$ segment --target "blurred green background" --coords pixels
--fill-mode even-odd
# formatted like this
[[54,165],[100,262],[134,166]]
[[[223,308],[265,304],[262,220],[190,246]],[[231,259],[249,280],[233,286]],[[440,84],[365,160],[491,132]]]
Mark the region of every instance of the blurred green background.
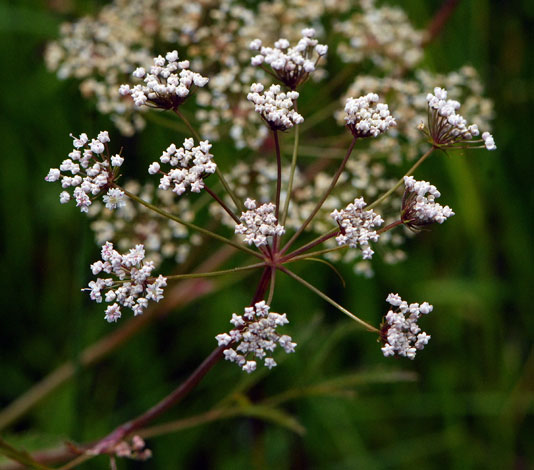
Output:
[[[430,301],[435,309],[422,326],[433,338],[415,361],[383,359],[373,336],[367,335],[334,310],[288,280],[279,280],[276,310],[290,313],[292,334],[300,348],[269,374],[256,374],[249,385],[235,366],[220,363],[194,393],[166,415],[166,421],[202,414],[233,392],[244,410],[248,399],[256,403],[290,389],[301,392],[262,419],[241,416],[197,426],[147,441],[155,456],[146,464],[120,460],[118,468],[215,468],[219,469],[274,468],[382,469],[387,468],[534,468],[534,319],[531,296],[534,289],[532,228],[534,174],[532,113],[534,86],[532,82],[534,3],[529,1],[464,0],[443,33],[427,50],[426,66],[444,73],[469,63],[479,71],[497,110],[493,128],[497,152],[472,152],[457,158],[432,158],[417,175],[447,189],[446,201],[457,213],[451,221],[410,241],[408,260],[394,267],[376,263],[377,276],[371,280],[354,277],[346,267],[347,290],[341,289],[329,270],[320,266],[307,276],[352,310],[378,323],[387,292],[398,291],[407,301]],[[81,350],[120,326],[104,323],[102,306],[90,304],[78,290],[88,282],[87,264],[99,256],[85,219],[75,208],[58,205],[58,188],[44,182],[44,175],[71,149],[68,134],[113,129],[110,123],[81,98],[75,81],[60,81],[44,67],[42,54],[46,42],[57,37],[59,24],[99,7],[103,2],[71,1],[58,10],[59,1],[0,1],[1,118],[2,166],[0,173],[2,314],[0,330],[0,409],[7,405],[67,359],[76,362]],[[101,437],[121,423],[137,415],[171,391],[214,347],[213,337],[227,327],[228,314],[249,301],[249,285],[237,282],[161,318],[93,368],[76,368],[75,376],[0,435],[13,445],[30,450],[53,447],[68,439],[84,442]],[[442,2],[438,0],[399,0],[416,26],[423,28]],[[151,128],[139,138],[125,141],[114,131],[112,139],[141,153],[150,147],[151,137],[165,139]],[[107,468],[104,456],[79,468]],[[333,393],[319,394],[316,384]],[[159,143],[146,162],[163,147]],[[235,386],[247,391],[241,397]]]

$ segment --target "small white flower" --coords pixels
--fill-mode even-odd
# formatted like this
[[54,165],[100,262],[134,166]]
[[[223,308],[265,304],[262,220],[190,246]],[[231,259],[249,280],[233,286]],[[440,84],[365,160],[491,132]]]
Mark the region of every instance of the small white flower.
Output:
[[288,353],[294,352],[296,345],[288,335],[279,335],[276,330],[278,326],[288,323],[286,314],[281,315],[270,311],[270,307],[263,300],[250,307],[245,307],[243,316],[233,313],[231,323],[236,327],[228,333],[223,333],[215,336],[219,346],[230,346],[233,342],[234,348],[226,348],[223,352],[225,359],[238,365],[247,373],[252,373],[256,368],[257,364],[253,357],[264,361],[264,365],[270,369],[277,365],[273,358],[267,355],[275,350],[278,344]]
[[388,105],[383,103],[378,103],[379,97],[374,93],[370,93],[366,95],[358,98],[348,98],[345,107],[345,121],[347,126],[355,137],[362,138],[371,136],[376,137],[385,132],[391,127],[396,127],[396,120],[390,114]]
[[163,153],[160,158],[161,163],[170,165],[172,169],[167,173],[163,172],[159,163],[155,162],[151,163],[148,169],[148,174],[153,174],[162,173],[159,188],[164,190],[169,189],[173,186],[172,191],[179,195],[183,194],[188,189],[192,192],[200,192],[204,187],[204,177],[216,171],[216,164],[212,161],[213,157],[210,151],[212,145],[207,141],[201,141],[198,146],[194,147],[194,140],[191,138],[186,138],[181,148],[177,148],[175,144],[171,144]]
[[369,245],[369,241],[378,242],[379,236],[375,229],[384,223],[382,217],[371,210],[364,210],[366,204],[363,198],[357,198],[342,211],[335,210],[331,213],[331,217],[340,225],[341,233],[336,238],[338,245],[349,245],[352,249],[358,246],[362,249],[363,259],[371,259],[374,252]]
[[[460,103],[458,101],[447,99],[448,93],[445,89],[437,87],[434,90],[434,94],[430,93],[426,96],[429,110],[429,114],[428,131],[423,124],[420,128],[430,139],[435,145],[444,148],[462,148],[466,147],[483,148],[490,150],[495,150],[496,146],[493,138],[489,132],[485,132],[481,135],[482,139],[474,140],[474,137],[479,137],[479,130],[476,124],[468,125],[466,119],[461,115],[456,112],[460,107]],[[484,145],[479,144],[484,141]]]
[[114,275],[120,282],[115,283],[114,278],[99,278],[95,281],[90,282],[88,288],[83,290],[89,290],[91,299],[97,302],[103,302],[101,290],[106,289],[105,302],[116,302],[112,305],[107,307],[105,319],[109,322],[116,322],[121,316],[120,306],[129,308],[137,315],[142,314],[150,300],[157,302],[163,298],[163,289],[166,285],[166,278],[160,275],[155,279],[150,276],[154,268],[154,263],[150,261],[145,261],[145,252],[144,245],[138,244],[126,254],[122,255],[115,250],[111,242],[106,242],[101,248],[101,259],[91,265],[91,270],[94,275],[105,273]]
[[[87,212],[95,196],[101,193],[112,185],[118,175],[114,173],[109,163],[109,154],[103,155],[106,148],[104,144],[109,142],[109,136],[107,131],[101,131],[96,139],[90,140],[84,132],[78,138],[71,135],[75,149],[69,153],[69,159],[64,159],[59,168],[52,168],[44,179],[49,182],[60,181],[63,189],[74,188],[72,195],[65,191],[60,193],[60,203],[66,203],[73,198],[82,212]],[[111,162],[117,163],[117,157],[122,162],[122,156],[111,157]],[[108,202],[109,195],[104,202]]]
[[118,154],[117,154],[111,157],[111,165],[114,167],[119,167],[123,164],[124,160],[125,159]]
[[284,131],[304,121],[303,117],[293,109],[294,102],[299,96],[297,91],[282,92],[280,85],[273,85],[263,94],[264,86],[258,83],[253,83],[246,98],[255,105],[255,111],[262,117],[272,130],[280,130]]
[[449,206],[442,206],[434,200],[439,198],[440,194],[436,187],[425,181],[417,181],[411,176],[404,177],[405,191],[402,201],[402,206],[401,219],[405,225],[415,230],[434,223],[442,223],[448,218],[455,214]]
[[382,351],[385,357],[394,356],[403,356],[413,360],[415,358],[417,350],[422,350],[431,337],[421,330],[417,323],[421,315],[430,313],[434,307],[426,302],[421,304],[415,303],[409,304],[401,299],[398,294],[389,294],[386,300],[392,307],[385,317],[381,332],[381,337],[384,344]]
[[255,200],[248,198],[245,202],[245,206],[248,210],[242,213],[240,217],[241,224],[236,224],[234,233],[243,235],[244,241],[249,245],[253,244],[258,247],[267,245],[270,237],[283,235],[285,232],[285,228],[277,223],[275,212],[275,206],[273,203],[263,204],[258,207]]
[[108,209],[114,209],[122,207],[126,205],[124,198],[124,192],[117,188],[110,188],[107,193],[103,198],[105,205]]
[[154,64],[147,73],[143,67],[137,68],[132,74],[135,78],[143,80],[143,84],[138,84],[132,87],[128,85],[121,85],[118,92],[124,96],[130,95],[137,107],[147,105],[163,109],[177,109],[190,95],[194,86],[203,87],[207,84],[209,79],[189,69],[189,61],[178,61],[178,53],[175,49],[164,56],[154,57]]
[[294,90],[308,79],[309,75],[316,69],[316,64],[320,57],[326,55],[328,47],[324,45],[320,45],[315,37],[315,30],[311,28],[302,29],[302,37],[295,47],[291,47],[288,39],[282,38],[275,42],[273,48],[269,47],[262,47],[262,42],[258,39],[253,40],[250,44],[250,49],[258,51],[260,53],[250,59],[253,66],[259,66],[265,63],[271,67],[273,72],[285,85]]

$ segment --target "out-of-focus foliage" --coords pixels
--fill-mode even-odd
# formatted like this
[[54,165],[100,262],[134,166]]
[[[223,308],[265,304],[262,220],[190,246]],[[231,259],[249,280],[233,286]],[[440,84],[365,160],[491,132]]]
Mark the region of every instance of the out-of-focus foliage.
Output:
[[[299,344],[298,353],[287,357],[275,371],[259,376],[245,396],[227,395],[249,380],[227,363],[219,364],[193,394],[165,416],[168,421],[202,413],[226,398],[230,404],[259,403],[285,391],[295,389],[296,398],[282,403],[276,413],[231,418],[147,440],[155,455],[149,463],[119,462],[120,468],[330,468],[526,468],[533,463],[534,322],[530,294],[533,281],[532,215],[534,207],[531,120],[533,100],[531,38],[534,14],[531,2],[463,1],[441,36],[426,49],[425,62],[430,69],[444,73],[468,63],[478,69],[497,110],[493,129],[498,151],[433,156],[416,175],[437,185],[457,214],[451,221],[410,241],[408,260],[394,266],[375,262],[375,279],[356,278],[348,267],[343,272],[348,285],[344,291],[328,267],[318,264],[305,275],[364,318],[378,322],[391,289],[414,301],[428,300],[436,308],[424,325],[433,339],[414,362],[383,358],[373,336],[363,333],[341,315],[305,292],[296,292],[290,279],[280,278],[277,311],[290,313],[292,336]],[[2,315],[0,331],[0,406],[5,406],[57,366],[118,326],[105,324],[101,306],[90,305],[79,290],[87,282],[88,264],[98,256],[85,219],[75,208],[59,206],[56,192],[42,178],[70,149],[69,132],[94,134],[111,125],[79,96],[76,82],[61,82],[44,68],[42,55],[45,42],[57,36],[59,23],[100,7],[100,2],[50,0],[5,2],[0,5],[0,56],[2,61],[1,168],[0,172]],[[229,315],[250,300],[249,286],[235,281],[154,323],[94,368],[78,370],[75,377],[2,435],[11,444],[30,450],[50,447],[68,437],[82,442],[98,438],[120,423],[140,413],[172,390],[214,347],[214,335],[225,330]],[[138,176],[176,133],[151,124],[136,138],[120,141],[132,156],[127,172]],[[441,1],[406,0],[401,3],[416,26],[423,28]],[[217,152],[228,166],[235,154],[221,146]],[[102,468],[107,464],[102,457],[79,468]],[[340,376],[346,378],[339,386],[327,381]],[[405,375],[391,377],[392,371],[406,371]]]

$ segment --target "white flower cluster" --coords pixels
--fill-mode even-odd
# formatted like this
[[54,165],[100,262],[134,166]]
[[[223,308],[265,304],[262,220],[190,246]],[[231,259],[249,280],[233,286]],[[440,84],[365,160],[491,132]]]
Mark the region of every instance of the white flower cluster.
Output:
[[90,298],[98,303],[103,301],[102,290],[108,290],[104,295],[105,302],[116,302],[106,308],[105,319],[109,322],[116,322],[121,316],[121,306],[129,308],[137,315],[142,314],[150,299],[158,303],[163,297],[163,289],[166,285],[167,279],[161,275],[156,278],[151,278],[151,274],[154,268],[154,263],[150,261],[145,261],[145,252],[143,244],[138,244],[126,254],[122,255],[115,250],[112,242],[107,242],[102,246],[101,259],[91,265],[92,274],[96,276],[102,272],[115,275],[118,279],[108,278],[99,278],[95,281],[91,281],[87,289],[90,293]]
[[109,209],[114,209],[125,204],[123,192],[117,188],[112,188],[113,183],[118,174],[118,169],[125,159],[119,155],[110,156],[106,145],[110,139],[107,131],[101,131],[96,139],[89,140],[87,134],[83,133],[78,137],[71,135],[75,148],[61,164],[59,168],[52,168],[44,179],[48,182],[60,181],[63,188],[75,188],[72,195],[66,191],[60,192],[60,203],[67,203],[73,196],[81,212],[87,212],[92,202],[91,196],[96,196],[109,187],[108,193],[104,197],[104,201]]
[[341,234],[335,238],[339,246],[348,245],[352,248],[356,248],[359,245],[362,250],[363,259],[371,259],[374,252],[369,245],[369,241],[378,242],[379,236],[375,229],[383,223],[383,218],[372,210],[364,210],[366,204],[363,198],[358,198],[341,211],[335,210],[331,213],[331,217],[338,223],[341,229]]
[[215,336],[219,346],[226,346],[237,343],[236,349],[230,348],[224,350],[225,359],[235,363],[248,373],[254,372],[258,363],[249,356],[264,360],[264,365],[270,369],[278,365],[272,357],[267,357],[267,352],[273,352],[279,344],[288,354],[294,352],[297,344],[293,342],[291,337],[287,335],[279,335],[276,330],[278,326],[282,326],[289,323],[285,314],[270,312],[270,306],[263,301],[257,303],[252,307],[246,307],[242,316],[234,313],[230,322],[236,327],[228,333],[223,333]]
[[429,135],[434,143],[442,147],[447,147],[462,143],[476,144],[484,142],[483,147],[489,150],[494,150],[497,148],[492,135],[488,132],[482,133],[482,139],[471,140],[476,137],[480,134],[477,124],[467,125],[466,119],[456,112],[460,107],[459,101],[447,99],[448,93],[444,88],[434,87],[434,94],[428,93],[426,98],[430,112],[429,115]]
[[376,137],[385,132],[391,127],[396,127],[396,120],[390,114],[388,105],[383,103],[378,103],[379,97],[376,93],[368,93],[367,95],[357,98],[348,98],[345,105],[345,121],[347,126],[355,137],[363,138],[371,136]]
[[422,350],[429,340],[431,336],[422,331],[417,322],[422,314],[424,315],[429,313],[433,310],[433,306],[424,301],[422,304],[415,303],[409,304],[405,301],[397,294],[389,294],[386,300],[393,308],[386,315],[384,324],[382,328],[381,335],[385,345],[381,348],[384,356],[403,356],[414,360],[417,350]]
[[295,91],[282,92],[280,85],[271,85],[269,89],[264,93],[264,86],[259,83],[253,83],[246,98],[255,105],[255,110],[266,122],[272,130],[280,130],[284,131],[304,121],[303,117],[293,109],[293,102],[299,97],[299,93]]
[[[259,51],[259,55],[253,56],[250,63],[254,66],[260,66],[264,63],[270,65],[272,69],[281,81],[291,89],[294,90],[308,78],[309,74],[315,71],[317,63],[322,56],[325,56],[328,50],[328,46],[319,44],[317,39],[315,39],[315,30],[311,28],[302,29],[302,37],[294,47],[290,47],[290,43],[287,39],[282,38],[275,42],[273,48],[269,47],[262,47],[262,41],[259,39],[254,39],[250,44],[249,49]],[[314,58],[314,52],[317,54]]]
[[449,206],[442,206],[434,201],[441,195],[435,186],[425,181],[417,181],[411,176],[404,176],[405,191],[402,202],[401,220],[410,227],[415,229],[435,223],[441,224],[448,218],[455,214]]
[[236,224],[235,229],[236,234],[244,235],[244,241],[250,245],[254,244],[257,248],[268,244],[268,237],[281,236],[285,233],[285,227],[278,224],[275,214],[275,205],[272,203],[268,203],[258,206],[255,200],[248,198],[244,204],[248,210],[242,213],[240,217],[241,224]]
[[168,173],[162,172],[159,162],[153,162],[149,167],[148,172],[151,174],[159,173],[163,175],[160,180],[159,188],[165,190],[170,189],[178,195],[182,194],[188,189],[192,192],[200,192],[204,187],[203,177],[208,174],[213,174],[216,170],[216,165],[212,160],[213,156],[210,152],[212,145],[207,141],[201,141],[198,146],[194,146],[194,142],[193,138],[186,138],[181,148],[177,148],[175,144],[171,144],[162,154],[160,158],[161,163],[168,164],[173,167]]
[[143,67],[139,67],[133,72],[133,76],[144,81],[144,85],[138,84],[132,88],[127,84],[120,85],[119,93],[124,96],[130,95],[138,108],[144,105],[164,109],[176,109],[187,99],[193,86],[203,87],[207,84],[209,79],[189,70],[190,64],[189,60],[178,61],[178,52],[176,50],[167,53],[165,57],[161,56],[154,58],[154,63],[148,74]]

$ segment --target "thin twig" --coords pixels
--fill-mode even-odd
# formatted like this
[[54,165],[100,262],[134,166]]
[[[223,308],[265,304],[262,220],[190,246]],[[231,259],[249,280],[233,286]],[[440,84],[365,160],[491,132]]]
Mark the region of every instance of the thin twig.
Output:
[[323,204],[330,194],[334,188],[345,167],[355,145],[358,138],[354,137],[347,151],[345,156],[332,180],[330,185],[316,205],[314,209],[297,231],[281,250],[281,254],[285,253],[287,250],[306,228],[321,208]]
[[140,204],[161,215],[162,216],[167,218],[198,232],[234,247],[249,254],[259,258],[262,258],[261,254],[231,240],[201,227],[186,221],[156,206],[145,201],[141,198],[121,187],[120,188],[126,195]]
[[315,287],[296,274],[286,268],[282,266],[279,269],[315,293],[346,315],[358,323],[363,326],[369,331],[375,333],[379,333],[379,330],[373,326],[356,316],[329,297],[320,290]]

